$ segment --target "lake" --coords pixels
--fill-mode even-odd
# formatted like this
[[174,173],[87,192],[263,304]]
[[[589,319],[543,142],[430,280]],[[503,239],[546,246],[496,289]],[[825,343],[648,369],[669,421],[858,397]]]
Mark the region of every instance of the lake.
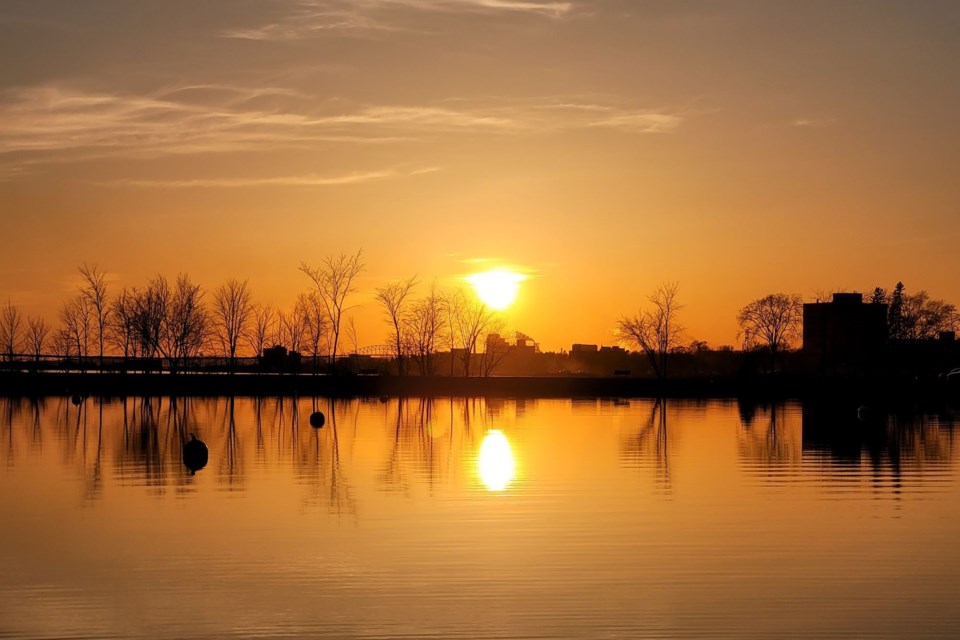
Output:
[[[839,638],[954,638],[960,636],[960,489],[957,479],[956,419],[946,412],[857,420],[855,407],[821,407],[791,403],[752,406],[732,401],[415,399],[363,400],[219,398],[85,399],[78,407],[68,397],[0,400],[0,638]],[[191,432],[208,445],[209,462],[193,475],[180,454]],[[326,415],[323,429],[312,428],[308,417],[318,409]]]

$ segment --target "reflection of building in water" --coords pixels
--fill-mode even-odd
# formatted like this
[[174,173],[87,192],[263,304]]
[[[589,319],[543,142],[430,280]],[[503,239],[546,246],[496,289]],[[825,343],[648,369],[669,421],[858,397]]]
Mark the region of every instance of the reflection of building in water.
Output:
[[841,373],[859,371],[870,365],[883,349],[887,336],[887,304],[864,304],[862,293],[835,293],[831,302],[820,302],[803,304],[803,351],[811,360],[811,364],[819,369]]
[[802,410],[802,443],[804,459],[812,458],[818,462],[818,473],[826,475],[830,469],[836,469],[836,476],[847,479],[851,467],[866,465],[875,470],[872,478],[899,491],[910,478],[922,475],[936,475],[944,472],[953,473],[951,462],[954,438],[954,422],[937,416],[913,415],[902,418],[895,416],[879,415],[866,422],[858,418],[857,406],[850,404],[826,404],[804,403]]

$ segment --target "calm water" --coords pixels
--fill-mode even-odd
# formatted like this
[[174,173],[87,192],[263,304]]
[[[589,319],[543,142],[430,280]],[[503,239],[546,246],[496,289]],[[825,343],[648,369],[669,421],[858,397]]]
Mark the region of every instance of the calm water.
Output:
[[[870,428],[859,426],[846,410],[784,405],[748,408],[729,402],[438,400],[331,402],[321,399],[88,400],[78,408],[63,397],[39,401],[0,400],[0,637],[63,638],[163,637],[656,638],[876,637],[960,637],[960,492],[954,419],[944,416],[891,417]],[[180,461],[181,443],[193,431],[210,446],[210,463],[193,477]],[[307,419],[316,407],[328,416],[324,429],[312,430]]]

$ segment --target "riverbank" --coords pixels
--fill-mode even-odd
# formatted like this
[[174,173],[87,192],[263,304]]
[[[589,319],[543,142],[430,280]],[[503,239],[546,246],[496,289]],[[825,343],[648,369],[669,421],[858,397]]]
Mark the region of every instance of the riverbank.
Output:
[[203,396],[273,396],[310,395],[332,397],[358,397],[399,396],[420,397],[443,396],[532,397],[645,397],[812,399],[826,397],[841,397],[870,401],[950,399],[958,397],[957,389],[948,387],[942,380],[899,377],[867,378],[829,378],[809,377],[693,378],[661,380],[632,377],[537,376],[450,377],[342,376],[282,374],[118,373],[42,372],[0,372],[0,394],[9,396],[24,395],[139,396],[152,395]]

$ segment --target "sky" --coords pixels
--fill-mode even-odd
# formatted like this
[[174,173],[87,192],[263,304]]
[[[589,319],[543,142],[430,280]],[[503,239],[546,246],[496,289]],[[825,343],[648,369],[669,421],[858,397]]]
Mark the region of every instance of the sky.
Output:
[[256,299],[284,309],[310,285],[297,266],[363,248],[366,264],[354,302],[361,344],[385,343],[387,327],[372,297],[376,287],[417,274],[424,294],[431,281],[450,288],[475,271],[504,266],[528,275],[505,320],[552,351],[580,341],[613,345],[617,318],[643,307],[647,295],[663,282],[679,282],[686,338],[736,345],[738,308],[770,292],[797,293],[811,300],[821,291],[906,287],[960,304],[960,179],[960,2],[912,0],[827,1],[461,0],[4,0],[0,5],[0,236],[8,242],[0,257],[0,298],[50,320],[78,284],[76,266],[95,262],[109,273],[111,287],[142,286],[151,275],[186,273],[210,290],[231,277],[248,278]]

